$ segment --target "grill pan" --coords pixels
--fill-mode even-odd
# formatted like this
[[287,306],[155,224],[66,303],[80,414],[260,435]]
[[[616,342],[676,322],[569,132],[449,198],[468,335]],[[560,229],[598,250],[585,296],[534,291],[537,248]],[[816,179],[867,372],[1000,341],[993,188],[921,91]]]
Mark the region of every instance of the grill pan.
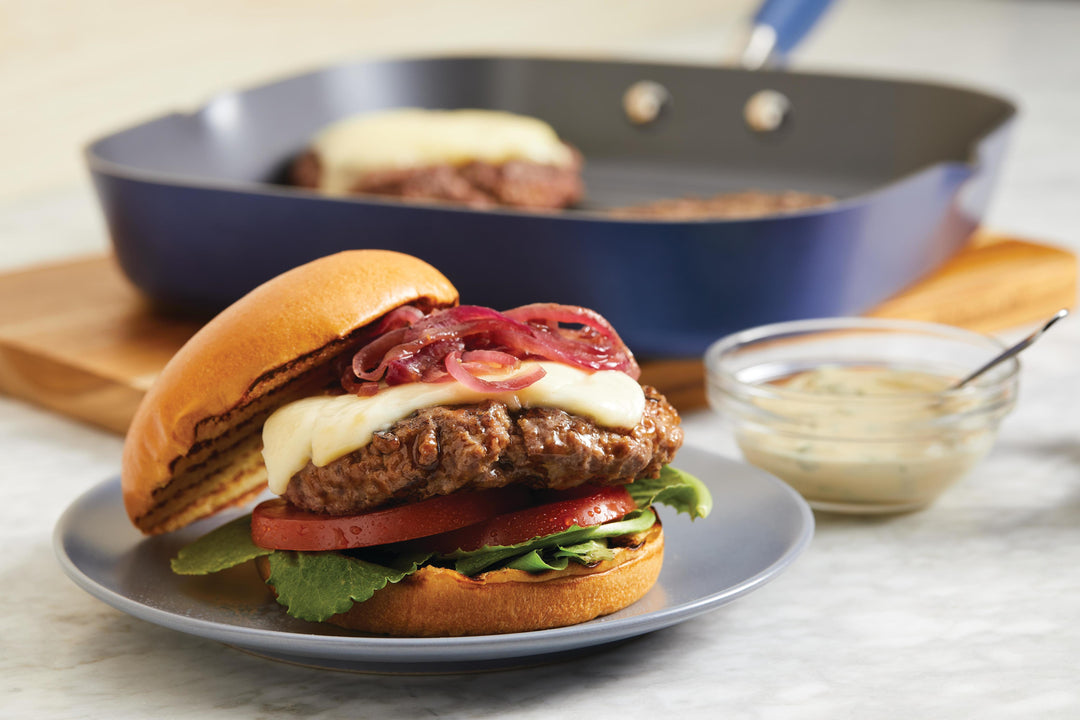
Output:
[[[858,313],[902,289],[958,251],[984,215],[1015,114],[1012,103],[978,91],[922,82],[652,63],[501,57],[441,57],[344,64],[217,97],[194,113],[168,115],[95,141],[87,149],[88,162],[121,267],[137,288],[162,307],[197,313],[216,311],[261,282],[295,265],[346,248],[389,248],[419,256],[442,270],[459,289],[463,302],[505,308],[540,300],[586,305],[606,315],[641,358],[694,357],[719,335],[764,322]],[[584,174],[588,197],[579,207],[556,213],[473,209],[375,198],[333,198],[289,187],[283,181],[288,163],[322,127],[349,114],[401,107],[499,109],[544,118],[587,159]],[[667,198],[748,190],[821,192],[838,198],[828,206],[756,219],[679,221],[610,217],[610,208]],[[626,92],[645,80],[662,89],[667,102],[654,121],[637,125],[623,109]],[[790,108],[772,131],[756,131],[745,120],[746,103],[764,89],[779,93]]]

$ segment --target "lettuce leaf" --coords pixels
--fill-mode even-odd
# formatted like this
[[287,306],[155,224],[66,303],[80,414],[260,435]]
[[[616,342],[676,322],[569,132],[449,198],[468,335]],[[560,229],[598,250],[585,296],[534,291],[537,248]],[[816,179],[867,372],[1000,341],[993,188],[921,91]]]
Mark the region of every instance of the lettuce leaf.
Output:
[[621,520],[587,528],[574,526],[567,530],[511,546],[489,546],[471,551],[456,551],[443,556],[455,560],[454,567],[456,571],[468,576],[472,576],[512,559],[549,548],[558,547],[563,549],[589,541],[593,541],[645,531],[656,522],[655,514],[650,509],[640,509],[631,513]]
[[628,491],[639,507],[647,507],[654,504],[668,505],[677,511],[688,515],[693,519],[707,517],[712,508],[712,498],[704,483],[692,475],[665,464],[658,479],[639,479],[625,486]]
[[286,607],[289,615],[305,620],[321,622],[335,614],[348,611],[355,603],[365,601],[389,583],[396,583],[416,571],[424,561],[414,561],[402,569],[389,567],[336,552],[305,552],[275,551],[270,556],[270,574],[267,582],[276,589],[278,602]]
[[614,556],[614,551],[609,548],[606,542],[599,540],[591,540],[584,542],[564,547],[558,546],[546,550],[536,549],[509,562],[505,567],[535,573],[553,570],[565,570],[572,560],[584,565],[591,565],[607,560],[611,560]]
[[182,575],[200,575],[218,572],[261,556],[269,555],[275,551],[258,547],[251,539],[251,515],[246,515],[217,528],[180,550],[178,554],[171,562],[172,571]]

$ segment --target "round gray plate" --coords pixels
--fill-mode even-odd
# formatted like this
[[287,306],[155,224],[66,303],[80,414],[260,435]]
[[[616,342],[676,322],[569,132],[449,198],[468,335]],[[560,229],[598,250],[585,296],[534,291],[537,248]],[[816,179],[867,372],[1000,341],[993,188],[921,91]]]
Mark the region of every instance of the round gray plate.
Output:
[[732,601],[779,575],[808,545],[813,533],[813,515],[802,498],[779,480],[758,469],[693,448],[683,448],[676,465],[704,480],[714,496],[715,506],[709,518],[693,522],[662,507],[666,540],[665,561],[659,581],[642,600],[617,613],[575,626],[518,634],[427,639],[367,636],[290,618],[276,603],[251,567],[243,566],[207,577],[179,577],[169,570],[169,561],[178,549],[223,521],[221,515],[165,536],[144,538],[130,525],[123,508],[119,478],[103,482],[76,500],[59,519],[54,536],[54,547],[65,572],[84,590],[125,613],[166,627],[218,641],[270,658],[331,669],[400,673],[459,672],[538,664],[667,627]]

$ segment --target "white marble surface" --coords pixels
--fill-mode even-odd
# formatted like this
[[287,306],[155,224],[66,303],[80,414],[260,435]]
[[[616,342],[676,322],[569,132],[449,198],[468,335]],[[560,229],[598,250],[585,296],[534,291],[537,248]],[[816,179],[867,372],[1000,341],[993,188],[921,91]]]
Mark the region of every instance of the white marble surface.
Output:
[[[66,505],[84,489],[118,472],[121,439],[9,399],[0,398],[0,582],[5,602],[0,618],[0,718],[270,717],[625,717],[834,718],[1080,718],[1080,412],[1080,320],[1065,321],[1025,358],[1020,402],[987,461],[929,510],[896,518],[854,519],[818,514],[818,532],[808,553],[777,581],[717,612],[596,656],[525,671],[456,677],[375,677],[326,672],[275,664],[133,619],[86,595],[62,575],[51,550],[51,529]],[[842,3],[801,54],[803,67],[940,77],[996,89],[1017,98],[1025,110],[990,221],[993,226],[1080,246],[1076,222],[1080,152],[1080,5],[1066,3],[890,2]],[[0,202],[0,267],[12,267],[107,247],[88,188],[68,183],[41,194]],[[726,32],[686,23],[647,34],[640,48],[651,55],[704,59],[716,50]],[[732,454],[732,446],[707,413],[687,418],[688,441]]]

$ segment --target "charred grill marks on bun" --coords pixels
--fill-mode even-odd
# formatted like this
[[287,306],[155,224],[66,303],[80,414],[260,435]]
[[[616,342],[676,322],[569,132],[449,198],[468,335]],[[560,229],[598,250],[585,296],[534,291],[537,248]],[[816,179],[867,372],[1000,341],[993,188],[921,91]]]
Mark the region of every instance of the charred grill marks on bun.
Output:
[[257,288],[211,321],[170,362],[139,408],[124,445],[123,498],[133,523],[145,533],[168,532],[251,497],[267,486],[280,496],[187,547],[172,563],[183,575],[211,572],[252,559],[290,615],[393,635],[448,635],[522,631],[581,622],[632,604],[656,582],[662,561],[663,533],[650,505],[659,501],[698,518],[708,512],[710,500],[702,483],[668,466],[683,439],[677,413],[656,390],[638,385],[635,359],[603,317],[582,308],[541,303],[503,312],[457,304],[456,291],[440,273],[416,258],[385,251],[351,251],[313,261]]

